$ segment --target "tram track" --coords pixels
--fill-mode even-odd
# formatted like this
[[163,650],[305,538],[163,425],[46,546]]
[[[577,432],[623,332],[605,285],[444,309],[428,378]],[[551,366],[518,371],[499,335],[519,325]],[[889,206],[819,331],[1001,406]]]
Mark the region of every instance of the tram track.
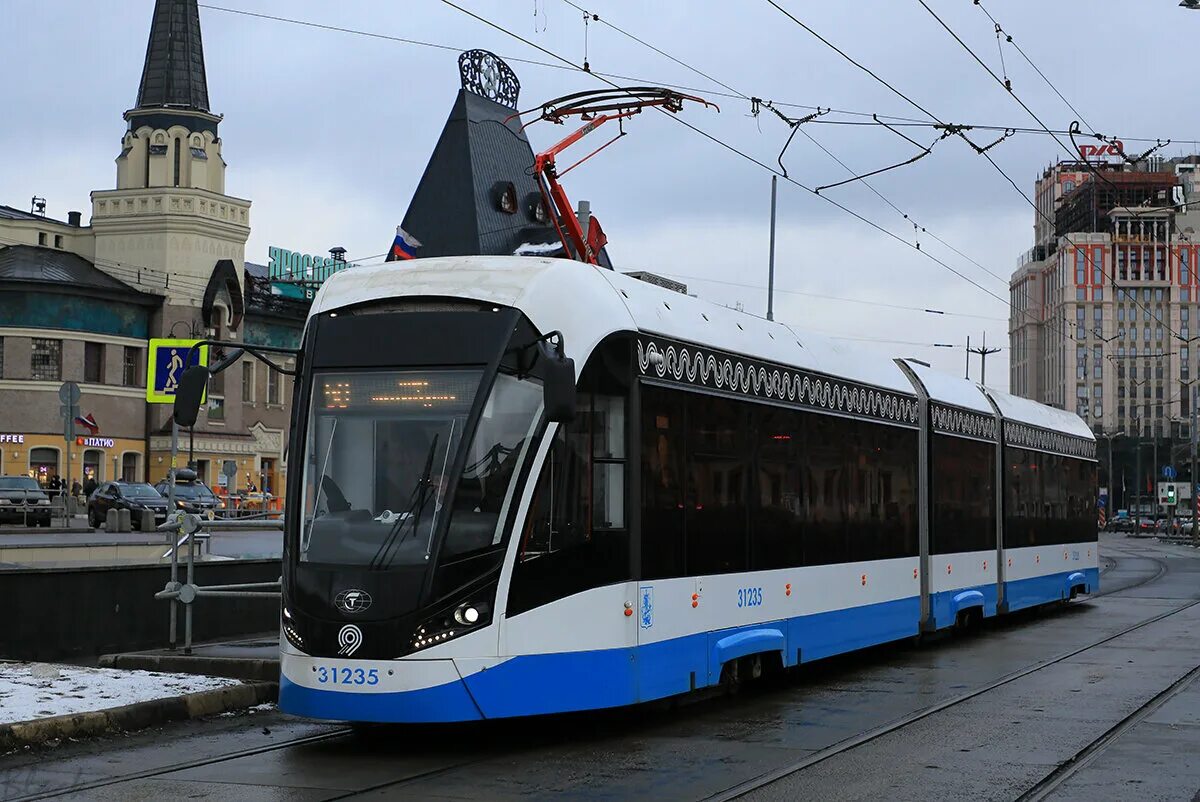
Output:
[[[844,754],[911,725],[1089,651],[1200,605],[1200,599],[1194,599],[1184,604],[1153,616],[1093,642],[1002,676],[981,686],[912,712],[819,750],[799,760],[761,774],[706,797],[704,802],[720,802],[736,799],[830,759]],[[1200,677],[1200,667],[1196,668],[1073,757],[1040,782],[1047,783],[1046,794],[1029,799],[1043,799],[1114,740]],[[1137,582],[1090,597],[1097,598],[1134,589],[1161,579],[1170,570],[1165,560],[1138,554],[1136,558],[1149,560],[1158,566],[1157,572]]]
[[[982,686],[916,711],[815,752],[803,759],[763,774],[708,797],[713,800],[734,799],[955,706],[1189,609],[1200,603],[1198,599],[1132,625],[1096,641],[1010,673]],[[331,731],[164,765],[144,770],[15,797],[19,800],[40,800],[87,792],[140,780],[160,778],[180,771],[218,765],[242,758],[334,741],[354,735],[354,729],[346,727]],[[411,772],[405,776],[361,788],[346,791],[329,799],[347,799],[391,789],[396,789],[458,771],[498,755],[489,753],[473,759]],[[1130,721],[1116,725],[1120,730],[1111,735],[1107,733],[1061,766],[1058,772],[1046,778],[1048,793],[1085,765],[1111,741],[1143,719],[1174,695],[1163,691],[1161,702],[1138,717],[1138,712],[1131,714]],[[1169,572],[1168,562],[1158,557],[1112,549],[1109,553],[1119,566],[1125,560],[1149,561],[1156,569],[1136,581],[1088,597],[1094,599],[1129,591],[1160,580]],[[1184,678],[1190,681],[1200,675],[1199,668]]]
[[72,786],[43,791],[28,795],[10,798],[10,802],[30,802],[86,792],[137,780],[150,779],[180,771],[214,765],[245,757],[250,757],[290,748],[326,742],[351,735],[353,730],[348,727],[315,735],[306,736],[188,761],[182,761],[141,771],[77,784]]
[[1018,802],[1039,802],[1049,797],[1069,780],[1097,758],[1118,739],[1148,718],[1176,696],[1189,688],[1200,676],[1200,666],[1196,666],[1165,689],[1157,694],[1101,735],[1082,748],[1018,798]]

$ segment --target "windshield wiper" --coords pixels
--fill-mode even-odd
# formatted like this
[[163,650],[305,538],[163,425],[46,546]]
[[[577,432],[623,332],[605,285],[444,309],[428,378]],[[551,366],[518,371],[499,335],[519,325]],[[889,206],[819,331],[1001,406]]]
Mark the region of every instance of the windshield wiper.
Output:
[[406,521],[412,520],[412,533],[417,530],[421,511],[427,502],[434,454],[441,433],[436,433],[432,441],[427,456],[422,474],[418,479],[410,495],[409,508],[397,518],[370,563],[370,568],[381,570],[387,568],[409,534],[407,533],[397,539]]

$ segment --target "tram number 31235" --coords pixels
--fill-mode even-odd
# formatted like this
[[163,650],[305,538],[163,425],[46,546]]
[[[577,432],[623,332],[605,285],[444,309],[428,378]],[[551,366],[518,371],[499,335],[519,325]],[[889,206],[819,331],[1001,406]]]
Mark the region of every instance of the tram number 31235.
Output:
[[339,667],[332,667],[318,666],[316,671],[318,684],[363,685],[377,685],[379,681],[379,674],[377,669],[370,669],[341,667],[339,672]]
[[738,608],[761,606],[763,601],[762,587],[756,588],[742,588],[738,590]]

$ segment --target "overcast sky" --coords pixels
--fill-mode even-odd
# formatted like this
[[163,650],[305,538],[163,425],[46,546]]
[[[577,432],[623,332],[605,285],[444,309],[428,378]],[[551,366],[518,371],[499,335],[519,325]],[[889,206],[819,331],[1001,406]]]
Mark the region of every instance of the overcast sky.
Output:
[[[201,6],[210,106],[221,115],[228,193],[253,201],[247,260],[265,262],[269,244],[315,254],[342,244],[353,260],[386,252],[459,88],[455,52],[245,16]],[[996,295],[998,299],[813,195],[780,183],[776,318],[827,334],[896,341],[861,344],[893,355],[916,356],[961,374],[964,338],[1007,346],[1007,277],[1032,239],[1033,211],[1001,175],[959,139],[948,139],[922,161],[872,179],[873,186],[904,212],[1002,280],[938,243],[929,233],[919,234],[920,246]],[[52,217],[88,207],[88,191],[113,188],[124,112],[135,100],[154,0],[58,0],[52,3],[0,2],[6,70],[0,202],[25,209],[34,193],[46,197]],[[703,297],[763,315],[766,291],[701,279],[766,286],[770,174],[660,114],[645,114],[626,126],[630,135],[564,181],[573,200],[588,199],[604,224],[616,266],[682,276]],[[985,6],[1095,130],[1124,137],[1175,138],[1165,155],[1192,151],[1199,113],[1189,81],[1200,14],[1178,8],[1176,1],[990,0]],[[925,119],[920,113],[761,0],[717,2],[592,0],[578,5],[744,94],[776,101]],[[840,3],[786,1],[789,11],[944,121],[1015,126],[1036,125],[915,0]],[[435,0],[343,0],[223,0],[231,8],[538,60],[551,58]],[[580,13],[560,0],[463,0],[459,3],[579,65],[584,59],[585,30]],[[728,91],[595,21],[585,31],[591,69],[705,90]],[[715,96],[721,113],[689,106],[681,117],[772,166],[789,129],[769,112],[753,118],[747,101]],[[807,124],[804,129],[857,172],[873,170],[915,154],[916,148],[883,128]],[[1017,135],[989,152],[1027,195],[1042,168],[1067,154],[1048,136]],[[1065,128],[1076,116],[1008,44],[1003,67],[1017,93],[1051,128]],[[970,0],[926,0],[998,74],[1002,70],[993,25]],[[591,75],[515,62],[523,108],[566,93],[604,86]],[[912,224],[859,182],[825,193],[906,240],[915,241]],[[810,187],[846,179],[846,171],[800,135],[783,158],[791,176]],[[785,290],[955,312],[944,316],[794,294]],[[990,358],[987,384],[1007,389],[1007,351]],[[564,129],[542,124],[528,129],[535,149],[554,143]],[[918,142],[935,139],[929,129],[905,129]],[[935,342],[956,344],[956,350],[924,347]],[[995,137],[978,131],[980,145]]]

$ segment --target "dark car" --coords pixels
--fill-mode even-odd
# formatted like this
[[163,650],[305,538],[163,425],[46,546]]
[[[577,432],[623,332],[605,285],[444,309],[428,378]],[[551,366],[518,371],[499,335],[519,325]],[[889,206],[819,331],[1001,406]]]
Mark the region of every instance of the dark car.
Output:
[[0,476],[0,523],[25,523],[29,526],[38,526],[49,527],[51,519],[51,504],[49,496],[41,488],[35,479],[25,476]]
[[[177,508],[185,512],[197,514],[209,519],[225,515],[225,504],[204,482],[197,478],[195,472],[188,469],[181,469],[176,472],[175,498]],[[169,498],[169,480],[163,479],[155,487],[164,498]]]
[[106,520],[109,509],[130,509],[132,526],[136,529],[141,529],[142,510],[153,510],[156,525],[165,522],[167,514],[167,501],[148,483],[114,481],[101,483],[88,499],[87,505],[89,524],[96,529]]

